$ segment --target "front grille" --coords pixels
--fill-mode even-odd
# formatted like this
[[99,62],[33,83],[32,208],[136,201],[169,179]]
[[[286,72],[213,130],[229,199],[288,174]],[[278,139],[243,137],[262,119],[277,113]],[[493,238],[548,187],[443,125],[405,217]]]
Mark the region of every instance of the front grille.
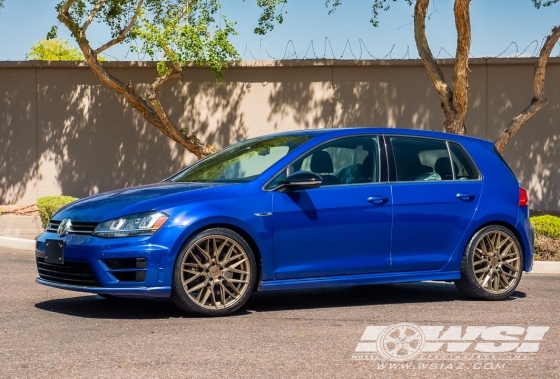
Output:
[[[91,235],[96,227],[97,227],[98,223],[84,222],[77,222],[71,221],[71,227],[68,232],[70,234],[78,234]],[[50,220],[47,226],[47,231],[51,232],[56,233],[61,222],[62,221]]]
[[64,265],[53,264],[45,262],[43,258],[37,258],[37,265],[39,276],[43,279],[58,283],[82,286],[88,286],[99,287],[101,286],[89,264],[85,263],[64,261]]

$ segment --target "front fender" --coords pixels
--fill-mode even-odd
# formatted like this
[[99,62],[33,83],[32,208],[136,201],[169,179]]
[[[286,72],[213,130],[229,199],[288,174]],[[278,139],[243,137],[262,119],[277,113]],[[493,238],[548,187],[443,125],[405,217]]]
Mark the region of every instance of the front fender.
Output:
[[192,205],[173,216],[173,224],[169,227],[180,228],[178,236],[170,249],[168,255],[161,261],[160,268],[164,268],[165,283],[171,283],[174,265],[179,253],[193,236],[203,230],[215,227],[228,227],[232,229],[241,231],[249,237],[257,248],[262,260],[262,279],[266,280],[274,277],[274,260],[272,254],[272,217],[255,216],[259,213],[271,212],[271,198],[267,192],[261,196],[241,198],[236,198],[232,204],[225,204],[221,201],[208,202]]

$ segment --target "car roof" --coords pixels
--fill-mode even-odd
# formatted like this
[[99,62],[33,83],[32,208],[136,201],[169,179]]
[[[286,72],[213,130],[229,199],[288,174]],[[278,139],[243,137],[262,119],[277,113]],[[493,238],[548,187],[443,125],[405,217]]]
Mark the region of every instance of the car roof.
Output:
[[491,144],[491,142],[483,139],[469,136],[465,136],[449,133],[427,130],[403,128],[381,127],[346,127],[344,128],[329,128],[307,129],[289,131],[272,134],[273,135],[316,135],[330,135],[334,137],[355,134],[372,134],[395,135],[400,135],[424,137],[443,139],[460,142],[464,140],[481,143]]

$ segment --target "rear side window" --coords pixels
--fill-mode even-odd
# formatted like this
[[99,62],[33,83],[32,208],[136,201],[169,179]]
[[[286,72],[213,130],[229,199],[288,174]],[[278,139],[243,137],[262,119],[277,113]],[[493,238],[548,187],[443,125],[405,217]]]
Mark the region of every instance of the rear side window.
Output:
[[458,143],[423,138],[407,137],[392,137],[391,139],[394,155],[397,181],[423,181],[476,180],[480,178],[480,173],[470,157]]
[[445,141],[435,140],[423,138],[405,137],[390,137],[394,154],[397,181],[424,181],[447,180],[453,180],[453,175],[447,145]]
[[455,180],[476,180],[480,178],[480,173],[470,157],[464,150],[461,146],[453,142],[449,142],[449,146],[452,157],[453,163],[453,167],[455,174]]

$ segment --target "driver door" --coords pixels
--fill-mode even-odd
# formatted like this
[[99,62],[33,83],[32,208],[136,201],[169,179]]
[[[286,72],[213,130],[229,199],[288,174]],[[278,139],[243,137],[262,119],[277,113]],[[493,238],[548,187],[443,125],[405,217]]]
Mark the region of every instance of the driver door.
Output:
[[380,182],[379,150],[376,136],[362,136],[335,140],[316,149],[294,163],[287,171],[312,171],[322,176],[323,182],[320,188],[284,193],[273,191],[273,239],[276,274],[276,279],[288,279],[365,274],[390,271],[390,260],[392,213],[391,187],[387,182]]

